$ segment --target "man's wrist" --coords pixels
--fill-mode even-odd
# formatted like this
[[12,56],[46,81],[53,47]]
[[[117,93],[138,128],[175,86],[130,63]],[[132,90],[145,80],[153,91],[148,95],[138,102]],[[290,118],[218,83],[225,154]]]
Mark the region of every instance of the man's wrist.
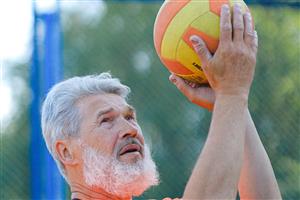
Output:
[[216,104],[221,104],[225,105],[229,104],[236,105],[241,105],[241,104],[246,106],[247,108],[248,106],[248,94],[228,94],[218,93],[220,94],[216,94]]
[[227,87],[217,88],[216,87],[215,92],[216,96],[221,95],[228,96],[226,95],[231,96],[247,96],[248,98],[250,88],[245,87],[241,87],[225,86]]

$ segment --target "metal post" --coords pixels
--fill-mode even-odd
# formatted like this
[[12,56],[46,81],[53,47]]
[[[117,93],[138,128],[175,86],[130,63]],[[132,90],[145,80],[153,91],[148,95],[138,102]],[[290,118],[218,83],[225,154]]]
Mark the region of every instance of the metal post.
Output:
[[30,147],[31,165],[31,195],[32,199],[65,199],[65,183],[59,172],[53,159],[46,148],[45,142],[43,141],[40,120],[40,111],[41,103],[47,93],[52,86],[63,78],[62,56],[61,47],[61,33],[59,13],[59,9],[57,9],[53,12],[49,13],[37,13],[35,7],[35,1],[34,4],[34,23],[33,46],[33,52],[31,74],[32,101],[31,108],[31,143]]

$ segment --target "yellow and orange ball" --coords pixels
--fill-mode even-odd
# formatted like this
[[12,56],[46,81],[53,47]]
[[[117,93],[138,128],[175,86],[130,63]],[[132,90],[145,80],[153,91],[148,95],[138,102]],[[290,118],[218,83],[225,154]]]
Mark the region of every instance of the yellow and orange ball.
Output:
[[194,35],[198,35],[204,40],[210,52],[214,53],[218,46],[220,30],[220,12],[222,4],[228,4],[231,8],[234,3],[241,3],[244,12],[248,9],[243,0],[166,0],[161,7],[157,15],[154,27],[154,42],[156,51],[162,62],[168,69],[168,70],[181,77],[189,81],[202,84],[208,82],[201,67],[201,61],[194,51],[191,43],[189,40],[190,36]]

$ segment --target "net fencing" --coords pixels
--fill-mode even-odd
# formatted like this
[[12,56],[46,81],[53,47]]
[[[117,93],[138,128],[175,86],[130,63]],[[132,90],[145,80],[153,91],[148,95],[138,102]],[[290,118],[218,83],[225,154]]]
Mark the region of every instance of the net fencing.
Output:
[[[161,4],[160,2],[146,3],[131,2],[119,3],[106,1],[97,6],[92,2],[83,3],[75,8],[62,8],[62,23],[64,35],[63,49],[65,78],[82,75],[94,74],[109,71],[132,89],[129,101],[136,108],[139,122],[150,146],[160,174],[161,184],[157,187],[152,188],[136,199],[142,199],[170,197],[181,197],[186,183],[207,136],[211,115],[208,111],[202,109],[190,103],[168,80],[169,73],[159,60],[153,45],[153,26],[156,14]],[[300,96],[299,92],[300,78],[300,14],[298,9],[286,6],[267,7],[255,4],[250,6],[259,36],[259,48],[257,65],[249,103],[250,111],[262,141],[270,158],[284,199],[300,199],[300,153],[299,149],[300,117]],[[1,173],[0,177],[1,199],[30,199],[29,143],[30,131],[28,115],[28,108],[30,100],[30,89],[25,89],[21,98],[17,101],[18,113],[4,130],[1,136]],[[28,73],[29,67],[25,64],[19,64],[10,72],[12,77],[19,77],[23,80],[29,81]]]

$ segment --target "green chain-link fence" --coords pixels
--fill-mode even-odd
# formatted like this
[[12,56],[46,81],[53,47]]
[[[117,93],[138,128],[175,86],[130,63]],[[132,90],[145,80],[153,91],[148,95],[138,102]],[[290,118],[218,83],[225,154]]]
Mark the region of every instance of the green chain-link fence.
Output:
[[[88,9],[83,4],[75,9],[62,9],[62,20],[64,32],[64,65],[66,78],[77,75],[85,75],[109,71],[133,89],[129,102],[136,107],[139,121],[145,135],[150,145],[161,176],[161,184],[151,189],[138,199],[172,197],[180,197],[198,155],[205,141],[211,117],[210,113],[188,102],[168,80],[169,73],[159,60],[155,52],[152,37],[153,25],[160,3],[119,3],[105,2],[88,14],[83,14],[83,9]],[[299,139],[300,131],[300,97],[299,93],[300,79],[300,14],[299,10],[286,6],[268,7],[253,5],[249,7],[253,14],[259,37],[259,50],[255,77],[250,97],[250,110],[261,138],[270,158],[284,199],[300,199],[300,143]],[[29,91],[25,90],[20,97],[17,106],[19,110],[1,136],[1,174],[0,179],[1,199],[29,199],[30,183],[28,154],[30,131],[28,115]],[[23,64],[15,67],[9,74],[13,77],[20,77],[27,82],[29,67]]]

